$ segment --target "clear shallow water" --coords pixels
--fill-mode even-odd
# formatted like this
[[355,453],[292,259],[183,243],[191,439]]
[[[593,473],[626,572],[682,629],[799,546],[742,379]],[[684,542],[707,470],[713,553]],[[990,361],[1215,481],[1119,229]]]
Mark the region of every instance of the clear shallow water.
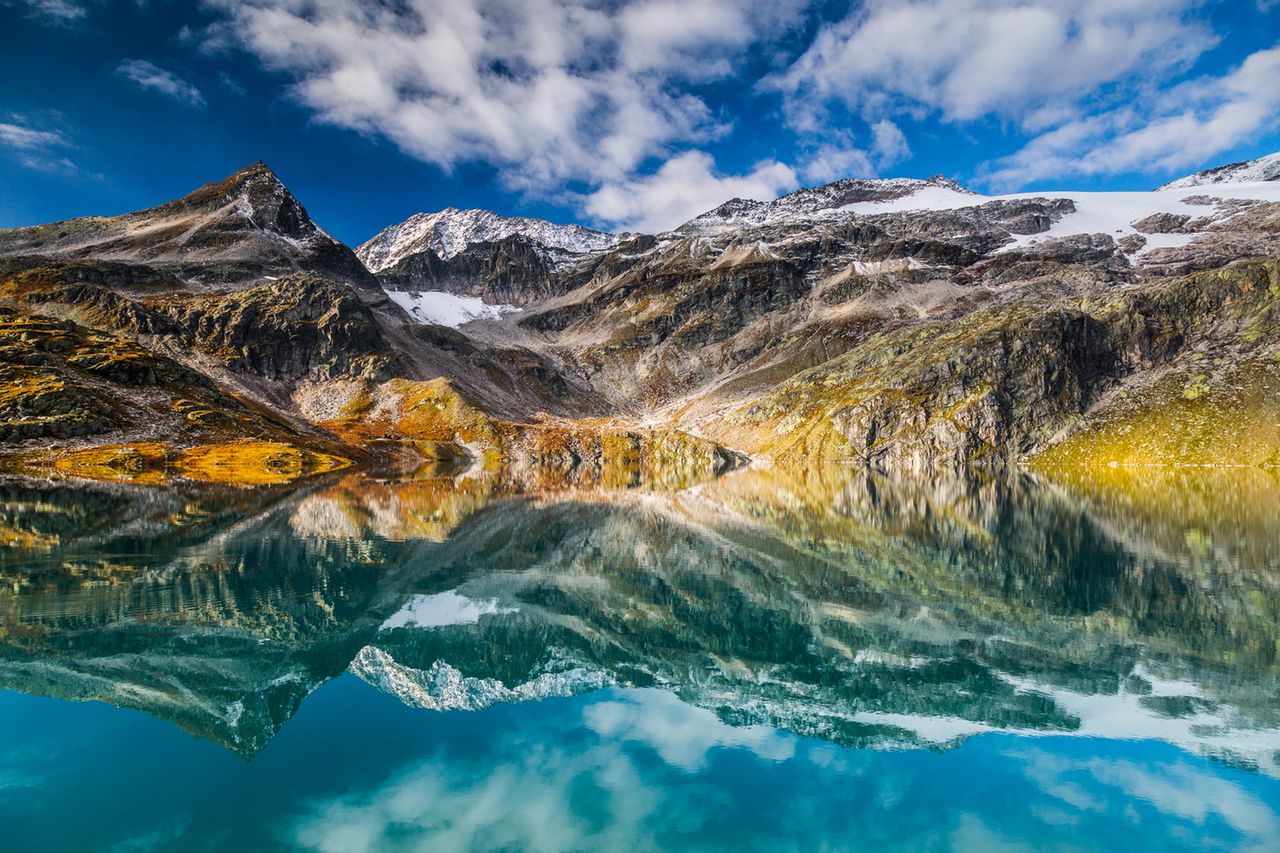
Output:
[[0,819],[6,850],[891,849],[1275,849],[1280,846],[1280,712],[1276,630],[1280,605],[1280,486],[1262,472],[1120,475],[1106,479],[899,482],[842,471],[796,481],[752,471],[679,494],[506,495],[498,483],[336,481],[282,492],[150,491],[8,483],[3,494],[6,540],[0,610]]

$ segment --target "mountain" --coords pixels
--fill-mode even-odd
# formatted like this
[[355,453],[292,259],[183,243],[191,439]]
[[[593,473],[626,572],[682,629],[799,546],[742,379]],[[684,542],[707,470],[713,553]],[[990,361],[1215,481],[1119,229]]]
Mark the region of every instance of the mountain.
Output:
[[[1075,458],[1171,459],[1268,462],[1280,451],[1269,393],[1278,372],[1266,349],[1275,338],[1268,286],[1276,255],[1280,192],[1228,184],[1201,198],[1179,193],[1032,193],[984,197],[937,179],[929,181],[838,182],[765,203],[731,202],[668,234],[632,237],[545,280],[551,295],[518,313],[464,327],[471,336],[495,340],[533,330],[542,349],[585,366],[588,381],[619,410],[645,412],[754,456],[806,465],[820,457],[893,468],[1004,463],[1067,447]],[[1184,403],[1183,391],[1199,375],[1211,389],[1204,402]],[[1085,424],[1106,426],[1107,441],[1082,446]],[[1120,441],[1136,429],[1151,431],[1150,444]]]
[[[351,250],[322,230],[268,166],[257,163],[169,203],[117,217],[91,217],[0,232],[0,288],[10,308],[0,319],[0,434],[10,452],[6,466],[20,470],[112,478],[193,478],[267,482],[321,472],[419,443],[416,453],[474,458],[491,452],[516,461],[561,470],[568,460],[598,474],[610,444],[590,430],[551,431],[530,422],[540,413],[569,416],[600,413],[602,407],[590,390],[537,352],[516,345],[482,346],[445,328],[420,325],[392,300]],[[424,418],[410,410],[427,399],[450,402],[449,416]],[[699,465],[722,465],[733,456],[707,451]],[[536,436],[553,434],[567,444],[546,449]]]
[[296,198],[264,163],[257,162],[216,183],[208,184],[181,198],[149,209],[114,217],[84,217],[43,225],[0,231],[0,255],[36,255],[48,257],[142,263],[192,282],[222,288],[305,270],[357,284],[369,285],[368,272],[350,250],[314,223]]
[[1248,183],[1280,181],[1280,151],[1254,160],[1234,163],[1213,168],[1180,178],[1162,186],[1160,190],[1185,189],[1202,186],[1229,183]]
[[614,235],[478,211],[445,210],[390,227],[354,253],[328,235],[267,167],[256,164],[175,201],[135,213],[0,231],[0,295],[11,313],[0,331],[0,427],[11,468],[116,477],[237,477],[270,481],[383,459],[497,467],[530,489],[566,483],[689,484],[753,459],[802,468],[823,462],[919,470],[1016,464],[1280,464],[1280,313],[1280,182],[1221,182],[1188,191],[977,194],[946,178],[842,180],[763,202],[734,199],[666,233]]
[[403,305],[417,302],[421,291],[439,291],[481,298],[496,305],[526,305],[558,294],[558,273],[584,258],[611,249],[620,238],[576,225],[562,225],[525,217],[504,217],[487,210],[459,210],[450,208],[437,213],[416,215],[379,233],[356,250],[358,256],[379,278]]
[[905,198],[916,198],[920,204],[932,200],[958,198],[963,202],[977,196],[949,178],[939,175],[926,180],[912,179],[845,179],[817,187],[801,189],[769,202],[764,202],[735,198],[675,229],[676,233],[694,235],[724,231],[729,229],[791,221],[800,221],[839,214],[851,205],[862,203],[882,203]]
[[446,260],[465,250],[470,244],[495,242],[516,235],[526,237],[533,245],[572,254],[580,254],[608,249],[617,242],[616,236],[577,225],[563,225],[527,217],[505,217],[488,210],[448,208],[436,213],[419,213],[398,224],[387,227],[357,249],[356,253],[371,272],[382,273],[412,255],[429,251]]

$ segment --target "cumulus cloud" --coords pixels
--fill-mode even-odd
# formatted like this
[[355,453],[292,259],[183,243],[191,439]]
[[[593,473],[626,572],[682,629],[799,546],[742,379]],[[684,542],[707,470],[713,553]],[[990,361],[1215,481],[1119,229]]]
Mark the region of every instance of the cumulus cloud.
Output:
[[[1003,187],[1048,177],[1190,163],[1224,149],[1220,139],[1266,126],[1266,97],[1230,92],[1230,85],[1257,88],[1244,78],[1179,89],[1192,99],[1180,111],[1160,93],[1218,43],[1202,0],[868,0],[835,19],[812,26],[811,0],[616,0],[410,0],[370,3],[353,0],[204,0],[217,22],[183,36],[208,55],[241,50],[291,80],[290,93],[322,122],[388,140],[410,156],[449,171],[465,164],[487,163],[510,191],[577,207],[596,224],[651,230],[670,227],[735,195],[765,199],[805,182],[884,174],[913,155],[907,132],[933,121],[997,126],[1033,140],[1020,155],[986,166],[981,176]],[[761,162],[739,174],[725,174],[709,153],[736,131],[720,100],[726,80],[742,87],[764,111],[780,107],[787,128]],[[197,103],[198,91],[152,65],[143,84]]]
[[[297,848],[321,851],[462,851],[482,849],[590,850],[665,849],[709,820],[706,804],[727,799],[715,780],[701,775],[715,753],[732,750],[744,758],[783,763],[795,757],[796,738],[765,727],[732,728],[711,712],[686,705],[672,696],[654,691],[634,691],[616,700],[587,704],[582,717],[526,723],[518,734],[499,732],[487,744],[504,757],[499,764],[440,755],[412,764],[380,786],[315,803],[290,828]],[[582,812],[584,794],[599,813],[595,819]],[[680,785],[669,785],[668,763],[680,772]],[[814,816],[805,813],[797,824],[810,825]],[[563,741],[566,731],[575,733],[567,744]]]
[[906,136],[897,124],[887,119],[882,119],[871,125],[871,145],[869,149],[856,146],[853,136],[845,130],[823,135],[833,137],[842,141],[825,143],[807,153],[801,164],[801,173],[806,180],[821,183],[847,177],[868,177],[876,175],[910,157],[912,152]]
[[1051,4],[1009,0],[868,0],[839,22],[824,26],[806,51],[788,70],[770,80],[770,85],[788,94],[792,124],[809,127],[826,102],[835,100],[866,114],[913,110],[936,111],[949,120],[965,121],[995,114],[1033,127],[1096,95],[1100,88],[1134,75],[1153,80],[1194,60],[1217,42],[1211,33],[1189,15],[1202,0],[1065,0]]
[[586,197],[584,206],[587,214],[599,221],[613,223],[624,229],[655,232],[671,229],[733,197],[768,200],[797,186],[798,177],[791,167],[773,160],[762,162],[744,175],[725,175],[717,174],[712,157],[701,151],[689,151],[670,158],[653,174],[609,181]]
[[1196,166],[1252,137],[1275,127],[1280,120],[1280,46],[1251,54],[1238,68],[1223,76],[1196,78],[1142,104],[1128,105],[1070,121],[1038,136],[1012,156],[995,161],[982,175],[994,187],[1017,187],[1041,179],[1073,175],[1105,175],[1129,172],[1164,172]]
[[134,59],[121,62],[116,71],[143,89],[153,90],[188,105],[198,107],[203,106],[205,102],[203,94],[197,87],[181,78],[172,72],[146,60]]
[[[294,76],[293,94],[324,122],[387,138],[410,155],[448,170],[469,161],[495,164],[508,188],[547,197],[575,185],[597,215],[621,224],[664,221],[660,215],[640,214],[626,199],[643,193],[673,212],[706,203],[689,192],[679,202],[658,187],[672,173],[706,161],[678,153],[723,136],[731,128],[697,92],[698,86],[731,77],[757,39],[774,38],[801,19],[801,4],[745,0],[632,0],[610,7],[588,0],[425,0],[389,5],[342,0],[233,3],[213,0],[224,21],[205,34],[210,45],[240,45],[268,67]],[[750,189],[785,184],[776,168],[740,177]],[[636,178],[674,155],[678,163],[647,178]],[[716,178],[709,166],[699,178],[703,187]]]

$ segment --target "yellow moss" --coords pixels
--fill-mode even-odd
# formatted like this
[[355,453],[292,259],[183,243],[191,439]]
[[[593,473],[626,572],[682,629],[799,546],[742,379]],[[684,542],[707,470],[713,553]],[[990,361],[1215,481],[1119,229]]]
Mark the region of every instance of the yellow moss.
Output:
[[172,451],[168,445],[160,442],[139,442],[55,453],[42,460],[58,471],[69,476],[100,480],[119,480],[140,483],[159,483],[168,480],[164,469]]
[[351,461],[337,456],[308,450],[281,442],[244,440],[196,447],[182,451],[174,464],[174,471],[184,477],[195,480],[244,485],[260,485],[286,483],[301,477],[335,471],[352,465]]
[[5,409],[22,404],[42,395],[57,394],[67,390],[66,382],[50,371],[35,370],[19,372],[0,384],[0,408]]
[[1208,377],[1204,375],[1197,375],[1190,380],[1183,389],[1181,397],[1186,400],[1195,400],[1203,396],[1209,391]]
[[57,535],[13,528],[5,525],[0,525],[0,547],[16,551],[48,551],[60,544],[60,539]]
[[443,542],[462,521],[497,496],[501,487],[496,479],[470,477],[459,480],[427,477],[394,482],[376,481],[360,475],[346,477],[300,504],[292,522],[295,527],[317,537],[331,539],[359,539],[372,534],[392,540],[425,540]]
[[340,470],[353,464],[350,460],[334,455],[302,448],[282,442],[243,440],[178,449],[164,442],[137,442],[66,451],[47,451],[17,455],[4,460],[3,467],[16,473],[37,476],[56,476],[109,481],[123,481],[140,484],[162,484],[177,476],[195,480],[250,486],[287,483],[298,478]]
[[1280,458],[1280,370],[1258,358],[1241,360],[1215,378],[1198,374],[1188,382],[1178,373],[1126,397],[1115,400],[1088,417],[1085,427],[1063,442],[1032,457],[1032,464],[1043,467],[1069,466],[1110,467],[1168,465],[1273,467]]
[[503,435],[502,425],[465,401],[447,379],[439,378],[431,381],[391,380],[377,389],[376,395],[362,389],[348,401],[337,418],[325,422],[323,426],[349,441],[360,443],[381,439],[447,443],[454,442],[495,446],[500,445]]

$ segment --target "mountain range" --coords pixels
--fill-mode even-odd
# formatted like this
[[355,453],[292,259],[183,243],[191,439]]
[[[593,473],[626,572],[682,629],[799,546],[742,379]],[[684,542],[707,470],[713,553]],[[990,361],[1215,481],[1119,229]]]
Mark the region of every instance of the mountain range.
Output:
[[828,462],[913,470],[1034,463],[1059,465],[1280,464],[1280,158],[1280,154],[1191,175],[1152,192],[1043,192],[985,197],[946,178],[839,181],[766,202],[733,199],[667,233],[613,235],[577,226],[453,209],[410,217],[352,251],[327,233],[262,162],[153,209],[0,231],[0,437],[7,471],[110,479],[275,482],[352,465],[433,463],[501,468],[519,482],[688,483],[753,460],[800,467]]

